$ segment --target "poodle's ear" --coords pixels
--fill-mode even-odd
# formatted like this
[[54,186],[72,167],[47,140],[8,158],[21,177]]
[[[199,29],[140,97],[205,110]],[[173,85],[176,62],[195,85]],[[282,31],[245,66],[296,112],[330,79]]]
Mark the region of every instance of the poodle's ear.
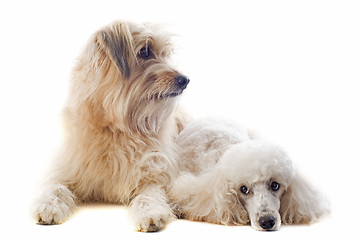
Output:
[[170,198],[176,204],[175,208],[178,210],[180,215],[189,220],[203,221],[228,225],[241,225],[249,223],[249,218],[247,212],[239,200],[238,196],[231,183],[220,174],[213,170],[197,176],[189,173],[183,175],[177,179],[170,193]]
[[310,224],[316,221],[321,217],[329,213],[329,205],[327,201],[320,194],[316,192],[308,182],[303,179],[303,177],[296,173],[295,177],[281,199],[280,209],[280,213],[282,220],[283,224]]

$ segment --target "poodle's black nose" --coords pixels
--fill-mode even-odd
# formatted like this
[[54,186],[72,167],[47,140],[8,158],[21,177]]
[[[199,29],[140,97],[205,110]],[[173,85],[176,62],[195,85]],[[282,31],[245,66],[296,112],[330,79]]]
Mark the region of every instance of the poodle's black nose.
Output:
[[275,223],[275,219],[272,215],[268,215],[268,216],[261,217],[259,220],[259,225],[265,230],[270,230],[274,227]]

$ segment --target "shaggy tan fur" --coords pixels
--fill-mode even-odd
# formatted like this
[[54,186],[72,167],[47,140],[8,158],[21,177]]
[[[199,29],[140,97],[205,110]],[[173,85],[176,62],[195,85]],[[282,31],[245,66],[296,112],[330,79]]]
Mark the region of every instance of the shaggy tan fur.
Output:
[[177,109],[177,96],[182,93],[189,81],[169,64],[169,59],[173,51],[169,34],[164,34],[154,25],[140,25],[122,22],[117,22],[94,33],[80,57],[71,77],[70,92],[63,114],[66,135],[64,144],[56,160],[45,190],[39,199],[35,211],[35,220],[41,224],[58,224],[67,220],[75,209],[78,202],[91,201],[103,201],[112,203],[130,205],[130,212],[138,231],[158,231],[173,215],[166,194],[166,188],[177,174],[175,137],[187,122],[186,117]]

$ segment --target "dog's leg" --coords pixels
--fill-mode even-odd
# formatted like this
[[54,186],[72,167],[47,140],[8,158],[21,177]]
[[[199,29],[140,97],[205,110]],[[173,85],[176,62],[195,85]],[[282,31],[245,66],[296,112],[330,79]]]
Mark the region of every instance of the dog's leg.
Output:
[[168,200],[165,193],[164,189],[159,186],[148,187],[144,192],[135,197],[130,206],[130,215],[134,222],[137,231],[148,232],[155,232],[161,230],[170,219],[174,217],[174,216],[170,207],[168,204]]
[[34,216],[35,221],[39,224],[47,225],[56,224],[60,224],[67,220],[71,215],[76,207],[76,198],[74,194],[64,185],[60,184],[56,184],[52,183],[54,184],[49,184],[45,192],[41,196],[36,203],[35,211]]

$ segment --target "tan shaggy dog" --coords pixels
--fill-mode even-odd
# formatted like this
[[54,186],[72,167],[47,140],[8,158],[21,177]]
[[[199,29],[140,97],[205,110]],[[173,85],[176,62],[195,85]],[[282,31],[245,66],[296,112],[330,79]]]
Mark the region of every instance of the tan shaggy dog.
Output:
[[153,25],[117,22],[100,30],[93,35],[80,57],[72,75],[68,100],[63,113],[66,132],[65,141],[52,170],[45,190],[36,203],[35,220],[40,224],[59,224],[68,219],[74,211],[78,202],[95,201],[102,201],[119,204],[130,205],[130,214],[138,231],[159,231],[173,215],[166,196],[167,188],[177,175],[175,138],[187,121],[184,115],[177,108],[177,96],[181,94],[189,82],[188,78],[176,71],[168,62],[173,50],[169,35],[159,31],[158,27]]

